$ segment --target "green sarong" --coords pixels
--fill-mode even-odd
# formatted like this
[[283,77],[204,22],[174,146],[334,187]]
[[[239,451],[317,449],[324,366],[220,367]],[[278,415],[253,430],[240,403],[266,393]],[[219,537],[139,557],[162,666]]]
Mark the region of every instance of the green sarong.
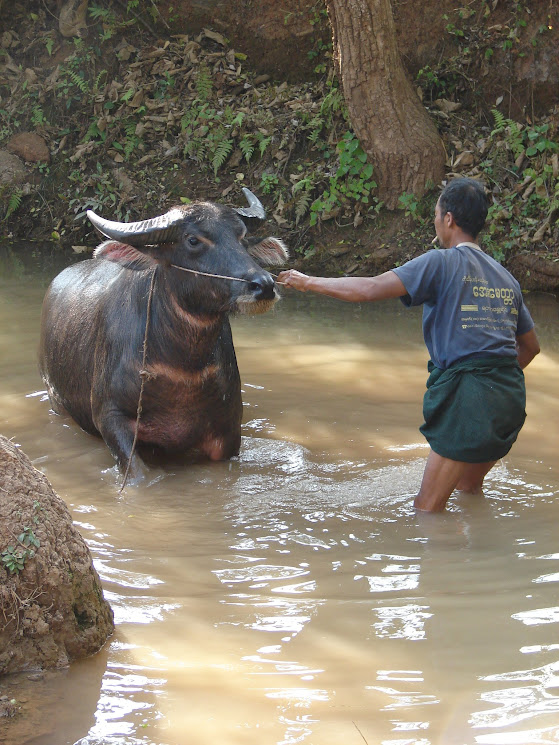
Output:
[[524,376],[516,358],[492,356],[472,359],[457,363],[446,370],[439,369],[430,361],[427,367],[430,373],[423,404],[424,423],[420,428],[434,452],[444,457],[463,462],[478,463],[498,460],[506,455],[515,441],[526,417],[525,409],[526,399]]

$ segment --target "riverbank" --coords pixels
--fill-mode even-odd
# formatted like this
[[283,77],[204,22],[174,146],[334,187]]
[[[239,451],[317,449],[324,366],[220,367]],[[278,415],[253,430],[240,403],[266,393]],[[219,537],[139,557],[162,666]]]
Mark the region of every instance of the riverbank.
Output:
[[[81,252],[92,250],[98,241],[84,214],[89,208],[110,219],[127,220],[156,216],[173,205],[200,198],[242,204],[242,185],[257,193],[266,207],[271,230],[289,245],[294,267],[327,275],[381,273],[425,250],[433,238],[432,216],[437,190],[419,202],[412,194],[401,194],[399,210],[387,211],[375,196],[374,176],[353,134],[326,50],[312,80],[292,84],[252,70],[250,57],[233,49],[223,34],[210,28],[194,34],[157,34],[123,16],[98,13],[87,19],[87,32],[65,38],[48,13],[16,12],[11,28],[2,34],[0,129],[1,234],[10,240],[46,241]],[[437,69],[421,70],[417,76],[418,91],[437,125],[447,153],[447,179],[460,174],[482,179],[493,196],[488,227],[483,238],[484,249],[516,274],[524,289],[556,291],[559,287],[559,173],[558,150],[559,106],[515,119],[495,101],[483,100],[482,83],[474,84],[457,56]]]

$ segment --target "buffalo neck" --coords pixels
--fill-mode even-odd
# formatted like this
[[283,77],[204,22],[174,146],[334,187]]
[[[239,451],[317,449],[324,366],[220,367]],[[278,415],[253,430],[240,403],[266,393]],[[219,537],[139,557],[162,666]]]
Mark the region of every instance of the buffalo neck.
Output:
[[171,364],[179,364],[184,368],[200,369],[213,363],[216,345],[224,330],[229,328],[227,314],[223,311],[210,312],[206,308],[202,309],[194,287],[188,288],[196,282],[169,282],[166,272],[158,270],[151,304],[149,341],[148,346],[148,360],[152,355]]

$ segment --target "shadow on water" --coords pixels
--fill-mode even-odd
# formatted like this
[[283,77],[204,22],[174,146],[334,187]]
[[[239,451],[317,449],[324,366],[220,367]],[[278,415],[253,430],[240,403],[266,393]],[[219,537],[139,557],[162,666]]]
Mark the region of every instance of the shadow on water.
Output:
[[0,277],[3,282],[12,281],[21,282],[27,280],[31,280],[37,285],[46,289],[52,278],[65,267],[84,258],[85,254],[81,255],[70,249],[61,247],[58,243],[9,243],[0,241]]
[[[15,702],[18,708],[17,714],[12,718],[0,718],[0,741],[5,745],[20,745],[36,743],[73,743],[79,740],[94,724],[103,681],[107,667],[107,651],[103,651],[93,660],[72,665],[69,669],[57,671],[29,672],[0,678],[0,694]],[[79,696],[74,695],[79,690]]]
[[455,495],[445,515],[415,513],[411,503],[421,478],[426,450],[418,432],[427,367],[418,314],[392,302],[375,306],[356,306],[290,293],[266,316],[232,320],[245,406],[241,454],[229,463],[174,465],[152,471],[150,481],[120,493],[112,460],[102,442],[80,431],[70,420],[50,414],[35,364],[40,304],[50,272],[32,261],[22,271],[0,279],[0,432],[16,439],[69,505],[76,525],[89,544],[118,625],[115,635],[99,655],[34,681],[24,675],[0,681],[0,691],[21,702],[23,716],[2,724],[8,743],[43,745],[200,745],[215,741],[226,745],[376,743],[392,745],[534,744],[559,742],[558,561],[555,526],[559,491],[556,452],[559,430],[559,329],[557,300],[550,296],[528,296],[544,350],[528,371],[528,421],[513,451],[490,475],[485,499]]

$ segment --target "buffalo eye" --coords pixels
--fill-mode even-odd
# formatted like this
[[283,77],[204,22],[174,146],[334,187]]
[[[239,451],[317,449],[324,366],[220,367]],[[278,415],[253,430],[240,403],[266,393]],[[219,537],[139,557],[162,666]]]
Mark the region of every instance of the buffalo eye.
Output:
[[188,240],[189,245],[195,247],[193,246],[198,246],[200,242],[198,238],[194,236],[189,236],[187,240]]

